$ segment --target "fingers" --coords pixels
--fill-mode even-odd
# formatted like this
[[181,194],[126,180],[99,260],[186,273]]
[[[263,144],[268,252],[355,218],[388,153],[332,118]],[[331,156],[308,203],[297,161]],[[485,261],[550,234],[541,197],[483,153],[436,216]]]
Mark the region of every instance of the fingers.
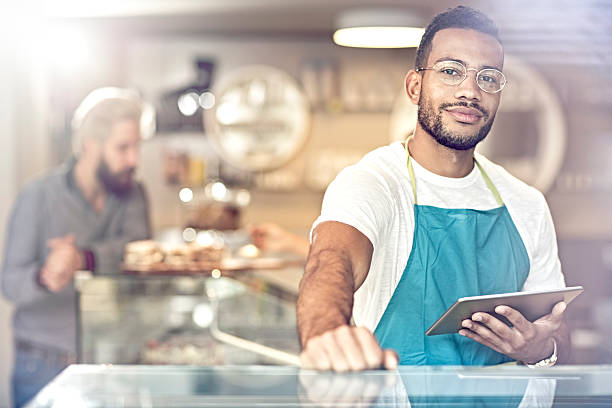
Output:
[[[334,345],[333,355],[343,353],[345,358],[341,365],[337,367],[332,363],[332,365],[335,371],[344,371],[348,370],[355,371],[359,371],[363,370],[367,367],[364,353],[362,350],[358,337],[353,335],[353,328],[346,326],[342,326],[335,332],[336,340],[329,343],[330,345]],[[337,359],[335,361],[339,361],[342,359]],[[342,343],[342,347],[338,346]]]
[[47,241],[47,246],[52,249],[54,249],[58,247],[63,244],[63,239],[61,238],[52,238]]
[[375,337],[368,329],[361,327],[351,327],[344,325],[309,340],[301,356],[302,367],[320,370],[326,370],[330,369],[339,372],[384,368],[393,369],[397,367],[398,361],[397,354],[391,350],[382,350]]
[[397,367],[399,363],[399,357],[396,351],[391,349],[387,349],[383,351],[383,367],[388,370],[395,370]]
[[75,238],[74,234],[70,233],[66,235],[61,237],[56,237],[48,240],[47,243],[48,246],[53,249],[59,247],[63,245],[74,245],[75,243]]
[[48,289],[52,292],[56,292],[62,289],[66,285],[64,285],[62,276],[58,273],[48,268],[43,268],[40,273],[40,282]]
[[[466,328],[470,332],[476,334],[478,339],[483,339],[488,347],[493,344],[498,350],[504,347],[506,342],[503,340],[510,338],[513,334],[506,324],[485,313],[476,313],[472,318],[473,320],[466,319],[462,323],[462,327]],[[481,340],[473,339],[484,344]]]
[[344,372],[353,369],[353,368],[358,369],[359,362],[348,358],[348,357],[344,350],[345,343],[349,342],[351,337],[349,332],[348,336],[342,329],[344,328],[348,328],[348,326],[342,326],[334,331],[329,331],[322,336],[323,344],[328,356],[330,357],[330,364],[332,369],[337,372]]
[[53,249],[47,258],[42,270],[41,268],[40,279],[41,283],[54,293],[64,288],[71,280],[75,270],[71,263],[69,253],[62,249]]
[[360,345],[360,347],[363,352],[366,368],[371,369],[381,368],[381,362],[384,362],[383,351],[375,338],[369,330],[363,327],[357,327],[354,331],[356,337]]
[[559,320],[560,321],[563,317],[563,315],[567,307],[567,305],[565,302],[561,301],[554,306],[551,314],[553,319],[555,320]]
[[308,369],[322,370],[322,371],[331,369],[331,358],[328,356],[322,340],[318,338],[313,338],[308,343],[307,347],[300,355],[301,367]]
[[563,315],[567,306],[565,302],[559,302],[554,307],[551,313],[533,322],[528,321],[520,312],[507,306],[497,306],[495,312],[507,318],[512,324],[512,328],[490,314],[479,312],[472,315],[472,319],[467,319],[462,322],[462,328],[458,333],[496,351],[521,361],[539,361],[543,355],[550,356],[550,339],[562,324]]
[[544,316],[536,320],[534,323],[535,326],[543,327],[545,326],[549,327],[553,330],[558,329],[561,325],[563,321],[564,315],[567,305],[565,302],[562,301],[555,304],[550,314]]
[[481,336],[477,333],[473,331],[465,329],[461,329],[458,333],[463,336],[471,339],[477,342],[498,352],[503,353],[504,353],[502,349],[495,344],[494,344]]
[[503,305],[496,307],[495,312],[505,317],[512,323],[513,327],[508,327],[505,323],[486,313],[475,313],[472,319],[484,323],[492,334],[481,328],[475,331],[490,343],[495,345],[501,352],[508,355],[524,349],[536,336],[536,328],[534,324],[525,319],[523,315],[515,309]]
[[532,323],[527,320],[520,312],[514,309],[504,305],[500,305],[495,308],[495,312],[507,318],[511,322],[515,329],[521,332],[525,332],[530,330]]

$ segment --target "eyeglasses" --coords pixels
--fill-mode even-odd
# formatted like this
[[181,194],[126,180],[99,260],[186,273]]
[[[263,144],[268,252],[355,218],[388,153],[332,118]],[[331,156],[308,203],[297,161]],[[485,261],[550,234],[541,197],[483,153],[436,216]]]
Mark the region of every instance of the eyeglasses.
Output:
[[482,91],[493,94],[500,92],[503,89],[507,82],[503,73],[497,69],[487,68],[480,70],[473,68],[468,69],[461,63],[457,61],[449,60],[438,62],[431,67],[417,68],[417,72],[428,70],[434,71],[436,76],[444,83],[448,85],[456,86],[460,84],[466,79],[468,71],[477,71],[475,79],[477,84]]

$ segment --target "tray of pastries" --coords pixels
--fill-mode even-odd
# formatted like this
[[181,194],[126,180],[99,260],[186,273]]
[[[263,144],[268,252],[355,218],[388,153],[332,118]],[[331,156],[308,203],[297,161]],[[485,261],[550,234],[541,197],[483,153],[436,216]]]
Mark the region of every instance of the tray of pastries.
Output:
[[126,245],[122,267],[123,272],[130,273],[155,274],[206,274],[216,270],[220,272],[229,272],[264,269],[276,269],[300,264],[298,260],[287,258],[262,256],[259,250],[252,244],[243,245],[234,255],[223,245],[216,243],[209,245],[203,245],[195,242],[180,244],[159,243],[152,240],[133,241]]

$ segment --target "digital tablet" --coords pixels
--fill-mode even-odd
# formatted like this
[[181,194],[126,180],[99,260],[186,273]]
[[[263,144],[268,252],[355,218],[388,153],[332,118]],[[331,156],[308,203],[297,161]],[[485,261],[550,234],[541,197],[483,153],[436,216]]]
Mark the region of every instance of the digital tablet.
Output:
[[517,310],[528,320],[532,322],[545,315],[551,313],[552,309],[556,303],[563,301],[568,304],[584,290],[582,286],[542,291],[518,292],[490,295],[467,297],[458,299],[426,332],[428,336],[441,334],[456,333],[462,328],[462,321],[471,317],[473,313],[480,312],[489,313],[510,326],[513,326],[505,317],[493,312],[498,305],[505,305]]

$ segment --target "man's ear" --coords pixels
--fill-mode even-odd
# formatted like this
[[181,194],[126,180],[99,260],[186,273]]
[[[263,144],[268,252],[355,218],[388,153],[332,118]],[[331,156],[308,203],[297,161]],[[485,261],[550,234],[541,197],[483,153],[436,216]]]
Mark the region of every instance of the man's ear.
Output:
[[421,81],[422,77],[419,73],[414,70],[410,70],[407,74],[405,78],[405,84],[407,95],[413,104],[417,105],[419,102],[421,91],[422,82]]
[[81,156],[85,156],[91,158],[95,158],[101,154],[101,147],[102,149],[101,142],[92,137],[85,137],[82,142],[82,147]]

